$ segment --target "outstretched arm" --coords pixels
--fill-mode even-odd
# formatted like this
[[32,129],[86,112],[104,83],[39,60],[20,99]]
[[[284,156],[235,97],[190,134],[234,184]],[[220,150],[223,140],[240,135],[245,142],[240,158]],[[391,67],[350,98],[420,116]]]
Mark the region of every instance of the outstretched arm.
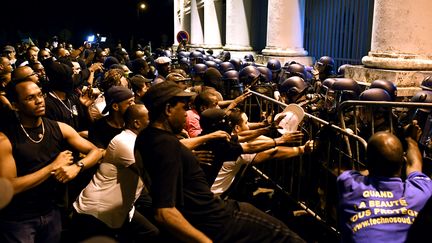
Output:
[[241,143],[244,153],[255,153],[263,151],[277,146],[282,145],[289,143],[301,141],[302,137],[303,137],[303,133],[302,133],[298,131],[291,133],[287,133],[283,135],[280,137],[270,140],[258,140],[251,142],[245,143]]
[[205,135],[199,136],[192,138],[181,139],[180,142],[188,148],[192,150],[198,146],[212,139],[224,139],[229,141],[230,139],[230,135],[227,133],[223,131],[215,131],[217,132],[210,133]]
[[237,135],[238,135],[238,141],[241,142],[246,142],[254,139],[262,135],[269,133],[270,129],[271,128],[267,126],[267,127],[256,129],[252,130],[252,129],[239,132]]
[[303,154],[312,152],[314,144],[313,140],[308,140],[304,145],[295,147],[278,146],[273,149],[271,149],[258,153],[256,157],[253,162],[254,162],[254,164],[263,162],[270,159],[286,159],[297,156],[303,155]]

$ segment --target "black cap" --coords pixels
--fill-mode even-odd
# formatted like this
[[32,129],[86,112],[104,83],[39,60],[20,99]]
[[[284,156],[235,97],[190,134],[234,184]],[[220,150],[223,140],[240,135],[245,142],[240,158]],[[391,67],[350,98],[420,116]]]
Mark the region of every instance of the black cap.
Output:
[[114,86],[110,88],[104,93],[106,105],[102,112],[102,114],[104,114],[108,112],[110,107],[114,103],[118,103],[131,98],[135,96],[134,95],[133,92],[129,89],[125,87],[119,86]]
[[229,124],[228,118],[224,110],[219,108],[211,108],[203,111],[200,116],[200,125],[202,129],[202,134],[206,134],[220,130],[227,131],[225,132],[231,133],[231,128]]
[[172,81],[164,81],[153,86],[149,88],[149,89],[143,97],[142,100],[146,107],[150,111],[154,109],[163,105],[173,97],[186,97],[190,98],[197,93],[191,92],[187,92],[180,88],[177,84]]

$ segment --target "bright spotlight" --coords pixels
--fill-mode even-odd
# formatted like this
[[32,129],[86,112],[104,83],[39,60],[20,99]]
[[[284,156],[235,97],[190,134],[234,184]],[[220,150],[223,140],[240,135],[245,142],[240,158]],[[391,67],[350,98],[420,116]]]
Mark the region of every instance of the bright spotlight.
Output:
[[90,42],[94,42],[95,40],[95,35],[91,35],[87,37],[87,41]]

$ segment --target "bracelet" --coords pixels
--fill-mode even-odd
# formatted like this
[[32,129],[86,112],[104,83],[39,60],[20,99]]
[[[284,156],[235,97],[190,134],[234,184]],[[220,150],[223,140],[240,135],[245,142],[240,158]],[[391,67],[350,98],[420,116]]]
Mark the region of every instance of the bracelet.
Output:
[[274,146],[275,148],[277,145],[276,140],[273,138]]

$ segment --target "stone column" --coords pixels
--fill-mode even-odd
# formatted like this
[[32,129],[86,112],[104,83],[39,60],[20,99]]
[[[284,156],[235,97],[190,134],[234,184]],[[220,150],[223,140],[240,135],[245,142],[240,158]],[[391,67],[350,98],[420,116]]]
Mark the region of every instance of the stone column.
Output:
[[365,66],[385,69],[410,70],[432,70],[432,22],[428,16],[432,7],[432,1],[428,0],[407,1],[405,0],[375,0],[372,32],[371,49],[367,56],[363,57],[362,62]]
[[204,0],[204,46],[207,48],[211,48],[215,49],[222,48],[221,32],[222,32],[222,0]]
[[202,7],[202,0],[192,0],[191,3],[191,34],[190,32],[191,38],[191,45],[194,46],[202,46],[204,38],[203,33],[203,22],[200,16],[199,12],[199,8]]
[[247,20],[251,18],[251,6],[249,2],[245,1],[231,0],[227,0],[226,3],[226,43],[224,47],[225,50],[246,51],[252,51],[250,36],[250,25]]
[[182,24],[184,16],[184,0],[174,0],[174,39],[174,46],[177,46],[178,44],[177,37],[176,39],[177,34],[181,29],[182,31]]
[[266,48],[262,51],[263,55],[278,56],[305,56],[309,53],[303,48],[304,22],[304,18],[305,0],[268,0],[267,39]]
[[420,85],[424,78],[432,75],[432,23],[428,17],[430,9],[432,8],[432,1],[428,0],[407,1],[401,0],[375,0],[372,31],[371,48],[367,56],[361,58],[364,65],[348,66],[345,70],[345,77],[352,78],[357,81],[363,82],[367,85],[377,79],[384,79],[394,82],[398,89],[397,93],[399,97],[410,97],[420,90]]

